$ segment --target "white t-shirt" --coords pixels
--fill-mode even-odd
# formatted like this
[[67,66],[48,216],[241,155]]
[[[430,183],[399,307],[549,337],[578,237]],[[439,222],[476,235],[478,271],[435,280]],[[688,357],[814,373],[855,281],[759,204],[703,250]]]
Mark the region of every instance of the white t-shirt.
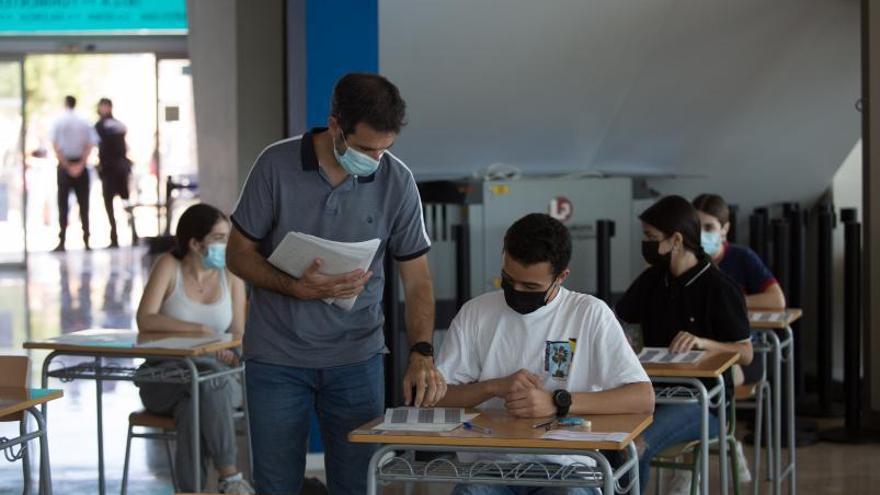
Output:
[[[466,384],[509,376],[522,368],[542,377],[546,391],[562,389],[572,392],[594,392],[613,389],[627,384],[650,381],[627,340],[623,330],[611,309],[599,299],[561,287],[556,297],[546,305],[529,314],[522,315],[508,308],[502,290],[484,294],[466,303],[453,320],[437,357],[437,367],[449,385]],[[561,463],[582,462],[594,464],[586,457],[541,456],[542,460]],[[477,405],[478,409],[504,409],[504,401],[498,397]],[[535,459],[535,456],[517,456],[517,460]]]

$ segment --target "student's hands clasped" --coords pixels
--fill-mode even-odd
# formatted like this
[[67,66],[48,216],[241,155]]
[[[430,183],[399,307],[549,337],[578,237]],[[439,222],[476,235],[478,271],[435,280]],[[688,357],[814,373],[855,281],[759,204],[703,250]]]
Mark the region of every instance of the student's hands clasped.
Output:
[[521,369],[512,375],[496,380],[494,394],[505,400],[505,406],[508,412],[515,416],[532,418],[549,416],[555,414],[556,410],[551,394],[542,388],[542,380],[539,376],[524,369]]
[[703,349],[704,347],[702,339],[686,331],[680,331],[673,339],[669,346],[669,351],[675,353],[687,352],[693,349]]
[[299,299],[306,300],[332,298],[349,298],[357,296],[363,291],[365,285],[372,275],[372,271],[357,270],[339,275],[327,275],[320,272],[324,262],[320,259],[315,259],[312,263],[294,283],[291,290],[293,296]]
[[[445,379],[434,364],[433,358],[411,353],[408,367],[403,380],[404,399],[407,406],[422,407],[431,407],[435,405],[446,395],[447,387]],[[412,395],[415,387],[415,396]]]

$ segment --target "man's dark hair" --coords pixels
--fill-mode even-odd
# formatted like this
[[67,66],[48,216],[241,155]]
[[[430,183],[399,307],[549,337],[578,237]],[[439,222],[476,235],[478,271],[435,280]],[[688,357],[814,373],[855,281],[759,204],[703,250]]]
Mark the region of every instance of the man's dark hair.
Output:
[[532,213],[523,217],[510,226],[505,235],[504,242],[504,252],[518,262],[524,265],[528,266],[543,262],[550,262],[554,276],[563,272],[568,266],[571,258],[572,248],[571,236],[567,228],[559,221],[546,214],[538,213]]
[[684,247],[698,256],[702,256],[703,252],[701,244],[701,227],[697,210],[685,198],[675,195],[663,197],[639,216],[640,220],[664,233],[668,237],[677,232],[682,235]]
[[66,108],[72,109],[76,107],[76,105],[77,101],[75,97],[71,95],[67,95],[64,99]]
[[699,211],[715,217],[722,226],[730,221],[730,211],[728,206],[724,199],[719,195],[713,194],[701,194],[694,199],[693,206]]
[[111,100],[108,98],[104,97],[100,99],[98,105],[105,105],[105,104],[111,107],[112,109],[113,104]]
[[176,229],[175,241],[175,245],[171,252],[174,257],[181,260],[189,253],[189,243],[192,238],[198,241],[203,240],[211,231],[216,223],[221,220],[227,220],[227,217],[218,209],[210,205],[204,203],[200,203],[191,206],[185,210],[179,219]]
[[362,122],[378,132],[388,132],[399,133],[401,128],[406,124],[405,119],[406,104],[400,95],[398,88],[385,78],[377,74],[359,73],[351,73],[342,77],[335,85],[332,96],[331,115],[336,118],[344,134],[351,134],[355,132],[356,125]]

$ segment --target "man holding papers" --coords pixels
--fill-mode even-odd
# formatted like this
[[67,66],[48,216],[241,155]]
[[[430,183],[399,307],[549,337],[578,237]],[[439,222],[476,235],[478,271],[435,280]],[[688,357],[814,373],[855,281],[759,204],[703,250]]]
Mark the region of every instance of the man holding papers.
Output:
[[[466,303],[453,321],[438,356],[438,366],[450,384],[448,392],[441,402],[442,406],[505,410],[516,417],[548,419],[573,414],[649,413],[653,411],[654,393],[650,381],[630,346],[614,314],[604,302],[591,296],[567,290],[562,284],[568,276],[572,247],[568,228],[548,215],[535,213],[523,217],[510,227],[505,236],[501,273],[503,290],[485,294]],[[513,491],[502,485],[460,485],[453,491],[455,495],[502,495],[511,493],[580,495],[593,492],[587,489]],[[575,462],[592,463],[591,459],[550,456],[544,461],[568,464]]]
[[[251,424],[255,487],[259,494],[297,494],[302,486],[311,411],[316,410],[325,447],[325,463],[330,493],[364,493],[372,446],[347,442],[347,433],[384,412],[384,346],[382,300],[384,284],[383,260],[386,252],[398,261],[406,299],[406,325],[412,349],[403,387],[408,404],[432,407],[446,392],[445,382],[433,363],[434,297],[426,256],[431,244],[424,227],[420,200],[414,177],[406,165],[389,152],[405,120],[405,104],[396,87],[382,76],[350,73],[336,82],[327,128],[316,128],[301,136],[272,144],[257,157],[231,219],[235,227],[229,241],[227,257],[229,268],[252,286],[244,343],[248,404]],[[347,262],[339,254],[354,253],[349,261],[363,258],[351,243],[381,242],[366,268],[338,273]],[[301,270],[295,265],[305,240],[319,253]],[[298,232],[284,247],[281,242],[291,232]]]

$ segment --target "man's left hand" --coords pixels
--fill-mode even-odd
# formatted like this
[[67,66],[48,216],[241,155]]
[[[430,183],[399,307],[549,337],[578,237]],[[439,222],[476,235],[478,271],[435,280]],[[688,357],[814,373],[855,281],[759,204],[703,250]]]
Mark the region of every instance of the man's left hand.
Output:
[[[444,378],[434,365],[433,358],[415,353],[411,353],[409,363],[403,382],[405,404],[417,407],[432,407],[446,395],[447,386]],[[413,388],[415,388],[415,397],[413,397]]]
[[557,411],[551,393],[537,387],[529,389],[523,389],[512,392],[507,395],[505,405],[508,412],[517,417],[532,418],[546,417],[555,415]]

